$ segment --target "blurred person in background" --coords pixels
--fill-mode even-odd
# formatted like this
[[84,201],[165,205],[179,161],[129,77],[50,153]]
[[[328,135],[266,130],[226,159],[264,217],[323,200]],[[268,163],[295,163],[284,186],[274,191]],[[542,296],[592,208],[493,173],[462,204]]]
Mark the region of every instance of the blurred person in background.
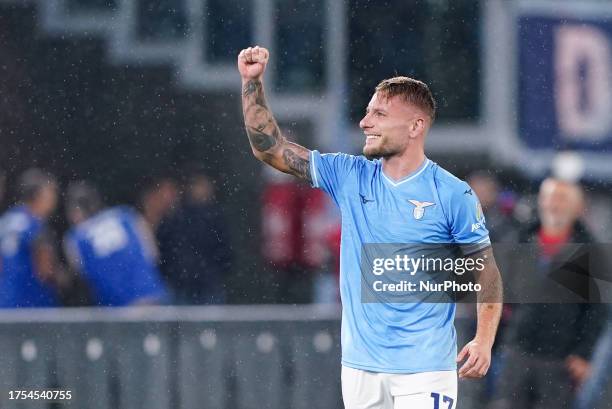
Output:
[[163,219],[165,217],[173,211],[178,201],[179,193],[176,181],[169,177],[154,178],[151,182],[146,183],[141,193],[140,204],[143,216],[150,226],[151,231],[155,233]]
[[[514,197],[508,192],[501,192],[499,181],[495,175],[486,170],[477,170],[472,172],[467,176],[466,181],[476,196],[480,201],[492,243],[510,243],[518,241],[519,222],[513,217],[514,203]],[[492,351],[491,369],[485,383],[461,382],[459,386],[463,399],[463,404],[467,407],[475,409],[484,407],[487,396],[491,394],[498,375],[500,359],[499,344],[494,344]],[[457,326],[464,326],[463,331],[457,331],[461,342],[468,342],[464,338],[473,332],[477,325],[475,312],[471,305],[466,303],[462,303],[457,306],[457,316],[464,319],[455,321]],[[498,330],[498,339],[502,338],[511,310],[508,304],[504,306]]]
[[538,199],[539,220],[519,233],[520,243],[532,243],[536,251],[525,251],[504,267],[509,271],[528,275],[523,283],[516,283],[516,293],[531,294],[547,302],[515,304],[503,342],[503,357],[502,368],[491,407],[496,409],[509,408],[569,408],[573,399],[574,387],[583,383],[589,372],[589,359],[604,317],[600,305],[594,304],[572,302],[568,302],[562,287],[557,288],[549,275],[554,273],[554,266],[559,265],[565,256],[573,251],[565,246],[575,243],[590,244],[595,240],[580,220],[584,207],[583,192],[577,184],[550,178],[541,183]]
[[338,303],[338,282],[335,261],[338,250],[330,240],[330,235],[339,225],[339,217],[334,206],[323,191],[311,189],[308,185],[297,179],[270,167],[265,167],[262,172],[265,180],[261,196],[261,247],[262,257],[273,273],[275,293],[274,300],[278,303]]
[[303,245],[301,199],[302,185],[291,176],[271,168],[266,167],[261,171],[265,182],[262,190],[260,200],[261,235],[260,246],[262,258],[272,274],[274,293],[273,298],[275,303],[304,303],[309,301],[311,297],[311,277],[301,263],[301,254]]
[[58,187],[55,177],[38,169],[29,169],[22,174],[18,181],[18,192],[20,203],[8,210],[0,219],[0,249],[2,270],[0,274],[0,307],[8,308],[25,307],[53,307],[65,304],[80,304],[85,302],[86,294],[78,294],[80,286],[77,279],[69,274],[59,262],[56,250],[56,241],[46,222],[57,206]]
[[161,304],[167,301],[167,290],[156,265],[156,253],[154,241],[144,219],[134,210],[125,206],[104,208],[100,195],[94,187],[84,182],[70,184],[67,190],[65,208],[67,217],[72,227],[66,234],[64,242],[66,257],[71,267],[81,275],[90,287],[93,304],[100,306],[117,306]]
[[207,175],[197,169],[189,172],[184,200],[176,210],[163,220],[157,231],[157,237],[160,248],[160,264],[165,277],[174,292],[175,301],[180,304],[217,304],[225,302],[226,293],[224,283],[225,277],[229,272],[232,256],[222,210],[215,199],[213,183]]
[[612,379],[612,305],[607,304],[607,321],[605,325],[604,330],[597,342],[591,361],[591,367],[589,372],[587,369],[587,379],[579,389],[574,409],[591,409],[596,408],[603,402],[605,398],[610,398],[609,393],[609,386]]
[[319,304],[340,304],[340,298],[339,286],[340,264],[341,226],[340,221],[335,218],[335,220],[330,221],[323,241],[326,251],[327,257],[324,266],[316,275],[314,281],[312,303]]
[[324,304],[334,304],[339,302],[339,268],[340,238],[335,235],[340,234],[341,226],[340,214],[332,201],[325,192],[319,189],[312,189],[301,181],[301,194],[299,198],[299,206],[301,230],[300,264],[307,273],[312,284],[312,295],[309,301],[313,303]]
[[469,174],[465,180],[479,199],[484,213],[491,240],[493,243],[508,242],[516,242],[519,227],[517,222],[512,216],[513,205],[506,200],[507,196],[501,194],[499,180],[493,175],[483,170],[479,170]]

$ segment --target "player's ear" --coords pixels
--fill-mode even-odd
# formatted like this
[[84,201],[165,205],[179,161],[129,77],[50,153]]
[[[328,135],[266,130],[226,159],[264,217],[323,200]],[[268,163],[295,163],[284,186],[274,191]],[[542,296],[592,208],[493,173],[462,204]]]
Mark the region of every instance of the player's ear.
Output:
[[411,137],[414,138],[423,131],[425,126],[425,122],[423,118],[418,118],[413,121],[411,128]]

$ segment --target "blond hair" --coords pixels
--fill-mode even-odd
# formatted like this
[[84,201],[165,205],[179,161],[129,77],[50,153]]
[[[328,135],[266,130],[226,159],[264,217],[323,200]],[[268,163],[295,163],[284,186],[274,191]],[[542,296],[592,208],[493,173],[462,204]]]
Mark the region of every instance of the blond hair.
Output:
[[391,98],[395,96],[400,96],[407,102],[417,107],[425,112],[433,122],[435,118],[436,108],[436,102],[429,88],[424,82],[405,76],[398,76],[392,78],[386,79],[380,82],[375,88],[375,92],[387,98]]

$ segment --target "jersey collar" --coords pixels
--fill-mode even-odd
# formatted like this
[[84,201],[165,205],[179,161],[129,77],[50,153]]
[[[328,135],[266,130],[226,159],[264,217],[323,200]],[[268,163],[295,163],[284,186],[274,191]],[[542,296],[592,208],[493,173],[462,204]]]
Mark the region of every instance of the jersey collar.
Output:
[[431,161],[426,157],[421,166],[414,171],[410,174],[397,181],[394,181],[386,175],[385,175],[382,164],[382,160],[380,163],[381,169],[381,173],[383,177],[388,183],[394,187],[396,187],[415,178],[425,170]]

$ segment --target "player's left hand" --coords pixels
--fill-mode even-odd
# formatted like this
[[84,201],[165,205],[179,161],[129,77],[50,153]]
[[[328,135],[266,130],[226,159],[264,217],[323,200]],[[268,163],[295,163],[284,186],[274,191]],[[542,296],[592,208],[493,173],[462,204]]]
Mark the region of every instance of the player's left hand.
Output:
[[457,357],[457,364],[465,360],[465,362],[458,372],[459,378],[471,378],[476,379],[485,376],[489,368],[491,361],[491,347],[485,343],[478,340],[474,339],[463,347]]

